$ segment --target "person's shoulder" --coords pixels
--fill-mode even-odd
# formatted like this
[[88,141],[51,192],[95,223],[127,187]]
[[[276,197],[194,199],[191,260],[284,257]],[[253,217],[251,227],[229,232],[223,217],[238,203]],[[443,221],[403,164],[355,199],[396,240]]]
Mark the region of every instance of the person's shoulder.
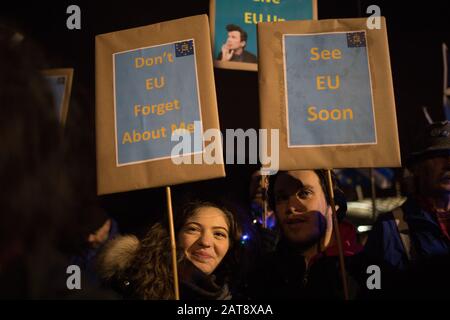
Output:
[[394,219],[393,211],[388,211],[390,212],[384,212],[379,214],[376,219],[375,224],[378,224],[393,221]]
[[376,220],[373,225],[371,230],[369,234],[369,240],[375,238],[380,238],[380,237],[384,238],[388,237],[389,238],[391,233],[395,230],[397,230],[397,227],[393,211],[388,211],[390,212],[384,212],[379,214]]

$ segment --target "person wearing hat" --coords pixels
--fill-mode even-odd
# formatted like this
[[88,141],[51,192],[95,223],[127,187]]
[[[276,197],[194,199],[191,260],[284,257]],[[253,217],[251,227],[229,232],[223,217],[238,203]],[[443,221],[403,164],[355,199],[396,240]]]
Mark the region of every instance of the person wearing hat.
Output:
[[[275,251],[264,255],[256,264],[248,285],[250,298],[257,299],[342,299],[344,296],[338,260],[338,253],[333,243],[333,233],[332,212],[327,187],[326,170],[294,170],[292,171],[281,171],[276,175],[271,177],[269,183],[269,197],[270,205],[275,211],[279,233],[279,238],[275,246]],[[347,207],[342,191],[334,183],[334,190],[338,220],[342,223]],[[351,241],[343,241],[346,259],[358,250]],[[348,235],[348,224],[341,230],[346,230]],[[356,289],[351,291],[351,295],[356,294]]]
[[[365,256],[371,261],[380,265],[382,274],[407,270],[414,263],[421,263],[434,257],[447,256],[450,252],[450,125],[448,121],[432,123],[419,138],[416,151],[407,158],[406,165],[413,178],[413,189],[406,202],[400,207],[390,212],[379,216],[370,233],[364,251]],[[390,281],[384,281],[388,286]]]

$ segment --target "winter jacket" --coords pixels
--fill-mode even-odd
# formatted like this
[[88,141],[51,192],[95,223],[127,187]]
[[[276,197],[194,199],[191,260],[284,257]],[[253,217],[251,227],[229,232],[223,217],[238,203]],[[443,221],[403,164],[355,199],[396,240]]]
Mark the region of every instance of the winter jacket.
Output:
[[[132,273],[137,271],[133,267],[135,258],[141,243],[135,236],[121,236],[111,241],[105,247],[99,256],[97,263],[100,277],[104,283],[118,292],[126,299],[165,299],[165,297],[156,296],[146,297],[140,295],[141,290],[143,285],[155,285],[155,282],[148,281],[149,278],[136,281]],[[219,285],[213,275],[207,275],[197,268],[187,259],[180,259],[178,265],[178,275],[179,281],[180,299],[185,300],[226,300],[231,299],[231,295],[226,284]],[[158,278],[165,284],[171,286],[168,282],[172,283],[173,279],[171,275],[169,279],[164,279]],[[161,274],[166,274],[172,271],[170,263],[167,263],[167,272],[161,272]],[[169,260],[170,254],[170,250],[166,250],[164,259]],[[155,266],[147,266],[151,269]]]

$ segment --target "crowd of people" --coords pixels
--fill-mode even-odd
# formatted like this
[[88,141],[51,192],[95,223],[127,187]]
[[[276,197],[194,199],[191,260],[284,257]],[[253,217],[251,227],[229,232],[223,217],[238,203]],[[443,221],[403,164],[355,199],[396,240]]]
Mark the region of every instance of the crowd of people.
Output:
[[[450,122],[434,123],[424,131],[414,153],[407,160],[407,169],[413,174],[415,188],[401,208],[379,216],[365,246],[357,241],[355,227],[346,219],[347,205],[344,194],[333,176],[333,200],[327,186],[327,172],[323,170],[303,170],[281,171],[269,178],[261,188],[253,187],[256,202],[250,202],[241,212],[221,201],[226,196],[219,189],[220,197],[198,197],[175,199],[174,224],[177,251],[178,287],[173,271],[169,226],[165,217],[145,228],[149,231],[143,236],[120,233],[120,224],[103,209],[96,197],[80,191],[83,187],[72,172],[82,172],[71,149],[66,147],[68,132],[62,128],[52,105],[51,94],[39,71],[45,66],[32,43],[16,30],[0,27],[0,137],[3,147],[0,157],[1,190],[0,231],[0,298],[51,299],[77,298],[86,299],[175,299],[175,286],[179,288],[180,298],[189,300],[270,299],[370,299],[404,297],[441,296],[450,283],[448,274],[450,238]],[[70,264],[81,268],[82,290],[70,290],[67,286],[67,268]],[[374,265],[381,269],[381,288],[369,288],[367,268]],[[264,215],[271,223],[261,223],[260,215],[251,225],[245,223],[257,206],[266,206]],[[244,238],[249,232],[254,236],[251,245]],[[341,247],[337,242],[337,230],[341,235]],[[334,210],[337,216],[337,225],[333,225]]]

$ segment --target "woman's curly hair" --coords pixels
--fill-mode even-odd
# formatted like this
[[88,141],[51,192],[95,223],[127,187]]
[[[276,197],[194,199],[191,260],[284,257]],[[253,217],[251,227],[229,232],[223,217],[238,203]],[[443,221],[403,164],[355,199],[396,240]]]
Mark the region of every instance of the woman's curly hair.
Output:
[[138,297],[146,300],[157,299],[174,299],[173,280],[172,269],[169,267],[172,265],[170,245],[170,237],[165,227],[160,223],[156,223],[150,229],[147,234],[141,242],[140,246],[135,255],[128,273],[128,279],[133,285],[134,294]]
[[[128,273],[128,279],[133,285],[133,290],[137,297],[145,299],[174,299],[173,281],[171,251],[170,239],[167,225],[162,223],[155,223],[151,228],[140,244],[139,248],[136,252]],[[207,207],[212,207],[220,209],[225,214],[229,228],[229,237],[230,245],[229,250],[217,269],[215,274],[220,282],[226,281],[237,260],[235,252],[236,245],[241,236],[241,228],[233,213],[225,208],[210,202],[196,201],[186,204],[184,208],[175,215],[174,228],[177,236],[188,219],[192,216],[197,213],[199,209]],[[177,257],[178,263],[184,259],[184,253],[178,248]]]

